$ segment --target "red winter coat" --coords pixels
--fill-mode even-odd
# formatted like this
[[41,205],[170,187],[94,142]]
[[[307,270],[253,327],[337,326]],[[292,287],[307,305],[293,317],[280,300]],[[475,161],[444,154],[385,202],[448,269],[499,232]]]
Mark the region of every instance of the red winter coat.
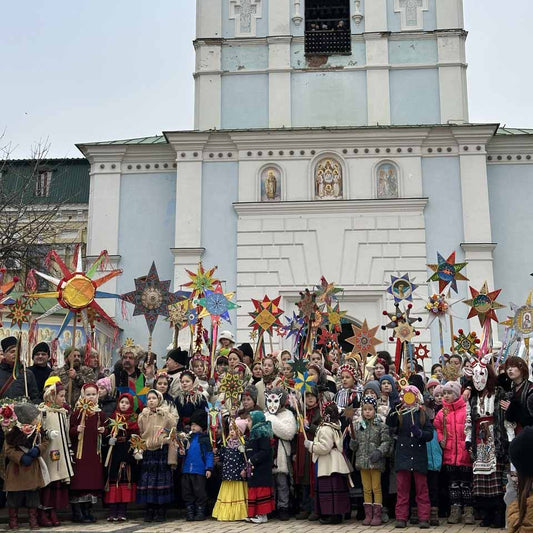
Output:
[[446,443],[443,452],[443,465],[467,466],[472,466],[470,456],[465,447],[465,434],[464,430],[466,417],[466,404],[461,395],[458,400],[451,404],[443,402],[443,407],[436,416],[434,422],[434,426],[437,432],[439,443],[444,439],[444,415],[446,414],[445,424],[446,430]]

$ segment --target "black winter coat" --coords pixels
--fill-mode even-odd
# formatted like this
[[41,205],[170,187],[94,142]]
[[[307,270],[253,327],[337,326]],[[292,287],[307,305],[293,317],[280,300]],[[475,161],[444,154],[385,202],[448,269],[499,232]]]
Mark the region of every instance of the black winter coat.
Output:
[[269,487],[273,486],[273,476],[272,472],[273,466],[273,457],[270,439],[267,437],[263,437],[256,439],[248,439],[246,443],[246,454],[253,467],[252,474],[247,480],[249,487]]
[[[433,437],[433,426],[426,415],[425,424],[421,424],[420,417],[421,413],[418,411],[412,414],[412,419],[410,413],[404,414],[400,418],[397,411],[391,411],[387,418],[387,424],[397,436],[395,456],[395,471],[409,471],[423,473],[427,473],[428,465],[427,448],[426,443],[431,441]],[[410,427],[414,425],[422,429],[422,435],[418,438],[413,436]]]
[[[26,396],[25,389],[24,372],[22,368],[16,380],[14,380],[0,398],[7,398],[11,399],[20,398]],[[34,374],[30,371],[26,371],[26,378],[29,398],[32,403],[39,403],[40,399]],[[6,363],[0,363],[0,391],[3,387],[7,380],[11,378],[14,368]]]
[[520,427],[524,427],[533,425],[533,384],[526,379],[517,391],[514,385],[512,387],[511,393],[509,393],[510,401],[510,405],[505,413],[505,417],[507,421],[516,423]]

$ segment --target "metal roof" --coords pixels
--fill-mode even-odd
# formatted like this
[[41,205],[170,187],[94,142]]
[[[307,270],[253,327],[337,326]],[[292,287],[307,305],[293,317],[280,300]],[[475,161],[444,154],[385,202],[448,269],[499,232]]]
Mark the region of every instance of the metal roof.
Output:
[[533,129],[515,128],[499,127],[495,135],[533,135]]
[[85,146],[108,145],[139,145],[146,144],[144,145],[157,144],[167,144],[166,138],[162,135],[158,135],[154,136],[128,139],[121,140],[102,141],[87,143],[78,143],[78,146]]

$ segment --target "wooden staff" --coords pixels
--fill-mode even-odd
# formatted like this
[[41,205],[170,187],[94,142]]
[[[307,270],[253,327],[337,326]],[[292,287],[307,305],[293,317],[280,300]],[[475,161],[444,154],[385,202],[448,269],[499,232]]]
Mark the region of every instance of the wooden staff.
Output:
[[[116,439],[118,437],[119,425],[125,422],[125,417],[117,413],[117,417],[116,422],[111,431],[111,438],[115,438]],[[104,466],[108,467],[112,455],[114,444],[110,444]]]
[[86,409],[82,409],[82,416],[80,424],[82,426],[82,430],[78,435],[78,441],[76,457],[77,459],[81,459],[82,457],[83,450],[84,430],[86,415]]
[[[76,348],[75,345],[76,332],[77,322],[77,313],[74,314],[74,319],[72,331],[72,338],[71,349],[70,356]],[[73,384],[72,379],[69,375],[68,389],[67,396],[69,405],[72,405],[72,390]],[[69,370],[73,369],[72,357],[71,356]]]
[[[304,420],[305,416],[303,418],[300,413],[298,404],[298,400],[296,394],[294,393],[293,397],[296,410],[298,419],[300,420],[301,428],[302,432],[304,436],[305,440],[308,440],[305,429],[305,424]],[[305,396],[304,398],[304,403],[303,401],[304,408],[305,410]]]
[[[452,314],[450,313],[449,317],[450,325],[450,329],[451,343],[453,347],[454,330],[454,327],[453,318]],[[451,290],[449,290],[448,293],[448,299],[450,298],[451,294]]]

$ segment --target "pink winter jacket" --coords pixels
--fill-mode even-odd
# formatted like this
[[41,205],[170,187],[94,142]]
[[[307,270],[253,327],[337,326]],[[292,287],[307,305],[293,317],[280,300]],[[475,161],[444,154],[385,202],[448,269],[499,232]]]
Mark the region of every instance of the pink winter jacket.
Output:
[[[444,439],[444,431],[446,428],[446,443],[443,452],[443,465],[468,466],[472,465],[470,456],[465,447],[465,437],[466,403],[461,395],[458,400],[450,404],[443,402],[443,407],[436,416],[434,422],[434,427],[436,428],[439,443]],[[444,427],[444,412],[447,411],[445,423]]]

